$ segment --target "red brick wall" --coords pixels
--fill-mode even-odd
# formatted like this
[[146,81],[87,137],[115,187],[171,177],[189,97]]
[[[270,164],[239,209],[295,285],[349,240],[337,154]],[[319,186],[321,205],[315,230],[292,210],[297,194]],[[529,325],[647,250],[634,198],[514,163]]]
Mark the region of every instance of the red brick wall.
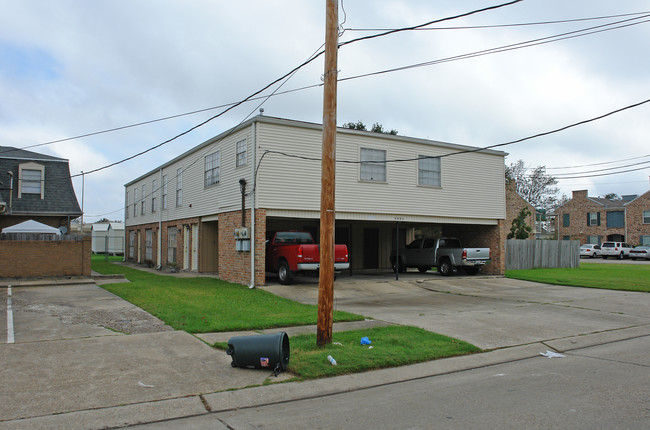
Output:
[[510,230],[514,219],[518,217],[522,209],[526,208],[530,211],[531,215],[527,216],[526,220],[526,224],[532,228],[528,239],[535,239],[535,225],[534,223],[536,211],[534,207],[519,195],[516,190],[516,185],[515,181],[506,181],[506,221],[505,219],[506,237]]
[[0,241],[0,276],[7,277],[42,277],[65,276],[91,276],[91,237],[87,236],[80,241]]
[[634,245],[641,244],[641,235],[650,236],[650,224],[643,224],[643,211],[650,211],[650,190],[631,202],[626,206],[627,210],[626,217],[628,237],[627,238],[627,242]]
[[445,225],[443,228],[443,235],[457,237],[461,240],[462,247],[489,247],[491,251],[491,263],[483,268],[482,273],[488,274],[501,275],[505,275],[505,243],[507,231],[504,220],[499,220],[498,225],[487,226],[477,225]]
[[[569,236],[571,240],[577,240],[581,243],[588,243],[588,236],[601,236],[601,242],[606,241],[608,235],[617,234],[624,236],[626,235],[625,228],[607,228],[607,211],[621,211],[623,206],[621,202],[621,208],[606,208],[602,205],[588,198],[588,190],[573,191],[572,199],[557,209],[558,219],[558,239],[562,240],[564,237]],[[591,226],[587,225],[587,213],[597,212],[600,213],[600,225],[595,225]],[[564,214],[569,214],[570,222],[568,227],[564,226]]]

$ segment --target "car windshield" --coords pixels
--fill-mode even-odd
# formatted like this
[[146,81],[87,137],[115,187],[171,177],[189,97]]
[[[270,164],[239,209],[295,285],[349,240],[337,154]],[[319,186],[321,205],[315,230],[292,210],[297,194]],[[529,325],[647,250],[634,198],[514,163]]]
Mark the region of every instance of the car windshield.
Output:
[[615,247],[615,243],[611,242],[605,242],[607,243],[603,243],[602,247]]
[[280,232],[276,234],[275,243],[303,244],[312,244],[313,240],[310,233],[306,232]]

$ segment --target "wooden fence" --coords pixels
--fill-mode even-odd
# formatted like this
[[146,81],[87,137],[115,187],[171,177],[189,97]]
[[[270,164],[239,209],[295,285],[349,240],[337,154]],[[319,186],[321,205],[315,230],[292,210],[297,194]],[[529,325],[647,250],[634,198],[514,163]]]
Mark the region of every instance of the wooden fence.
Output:
[[577,268],[580,264],[580,254],[579,252],[580,242],[575,240],[568,241],[568,240],[557,241],[553,240],[526,240],[508,239],[506,245],[506,270],[519,270],[535,268]]

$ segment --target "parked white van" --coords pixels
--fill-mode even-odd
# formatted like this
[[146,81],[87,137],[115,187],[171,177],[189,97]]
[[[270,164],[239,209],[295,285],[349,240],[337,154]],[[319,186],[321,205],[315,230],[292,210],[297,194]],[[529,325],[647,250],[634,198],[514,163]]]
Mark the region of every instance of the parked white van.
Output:
[[607,259],[609,257],[615,257],[619,259],[630,258],[630,251],[633,247],[627,243],[621,242],[604,242],[601,246],[601,255],[603,259]]

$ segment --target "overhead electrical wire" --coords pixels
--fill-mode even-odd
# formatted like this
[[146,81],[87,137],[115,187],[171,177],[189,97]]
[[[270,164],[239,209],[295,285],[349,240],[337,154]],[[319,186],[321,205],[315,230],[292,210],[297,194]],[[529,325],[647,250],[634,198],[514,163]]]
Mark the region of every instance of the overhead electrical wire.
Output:
[[[211,107],[163,117],[98,131],[22,147],[19,149],[28,149],[108,133],[186,116],[222,108],[238,106],[241,102],[233,102]],[[349,80],[411,68],[419,67],[458,60],[491,53],[503,52],[514,44],[504,46],[437,60],[425,63],[420,63],[408,66],[344,78],[338,81]],[[378,37],[400,31],[416,30],[425,25],[466,16],[482,11],[505,6],[517,2],[512,2],[455,16],[432,21],[421,25],[396,29],[377,35],[356,39],[343,43],[348,44],[369,38]],[[635,13],[558,21],[549,21],[529,24],[541,25],[546,23],[567,22],[573,22],[648,14],[648,11]],[[324,84],[320,83],[274,93],[274,95],[282,95],[322,86]],[[292,70],[292,73],[311,62],[324,52],[320,52],[305,63]],[[248,97],[245,101],[250,101],[263,99],[269,96]],[[518,26],[527,24],[505,24],[504,26]],[[521,42],[515,45],[527,44],[534,41]],[[450,27],[446,29],[464,28],[466,27]],[[555,35],[548,38],[558,37],[562,35]],[[527,47],[532,45],[521,46]]]
[[627,158],[626,159],[595,163],[579,165],[572,166],[556,167],[546,167],[546,170],[554,170],[569,169],[587,167],[610,164],[628,161],[644,158],[650,157],[650,155],[646,155],[637,157]]
[[[568,129],[603,119],[612,115],[650,103],[650,98],[642,101],[617,109],[601,115],[573,123],[548,131],[539,133],[518,139],[502,143],[475,148],[467,149],[449,153],[423,158],[443,158],[457,155],[480,152],[500,147],[507,146],[542,137],[564,131]],[[424,157],[414,157],[394,159],[379,161],[336,160],[337,163],[348,164],[380,164],[402,162],[416,161]],[[320,157],[310,157],[287,153],[280,151],[266,150],[266,152],[294,158],[315,161],[321,161]]]
[[[321,51],[283,75],[247,97],[231,105],[223,111],[180,133],[171,138],[140,152],[112,163],[84,172],[83,175],[91,174],[120,164],[143,155],[183,136],[221,116],[257,96],[271,87],[294,73],[309,64],[316,59],[323,55],[324,51]],[[380,37],[399,32],[421,27],[435,23],[456,19],[482,12],[493,10],[521,2],[522,0],[515,0],[501,4],[478,9],[465,13],[449,17],[439,19],[415,26],[398,29],[370,36],[361,37],[350,41],[339,44],[339,47],[360,41]],[[82,173],[69,176],[72,178],[82,176]]]
[[[415,31],[425,31],[456,30],[481,29],[498,28],[519,27],[558,24],[579,22],[617,18],[649,14],[650,11],[646,11],[640,12],[612,15],[584,18],[580,18],[560,20],[554,20],[534,22],[508,24],[486,25],[467,26],[445,27],[429,27],[412,29]],[[345,28],[346,31],[390,31],[390,28]]]

